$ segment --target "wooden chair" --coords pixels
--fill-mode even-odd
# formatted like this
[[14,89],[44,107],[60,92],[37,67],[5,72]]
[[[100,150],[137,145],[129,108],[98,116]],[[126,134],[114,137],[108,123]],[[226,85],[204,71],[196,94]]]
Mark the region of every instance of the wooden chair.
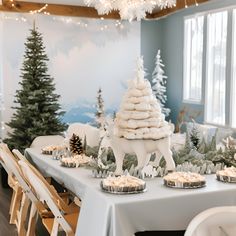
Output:
[[[73,193],[72,193],[67,190],[63,192],[58,193],[57,191],[51,183],[51,177],[46,177],[48,178],[43,177],[43,175],[39,172],[40,171],[33,166],[35,165],[33,165],[26,159],[24,155],[22,155],[20,151],[16,149],[11,150],[19,162],[21,160],[27,162],[27,163],[34,172],[44,183],[47,187],[51,189],[51,190],[55,196],[60,198],[59,203],[63,209],[68,210],[69,198],[72,197],[74,198],[75,197]],[[70,209],[72,205],[73,207],[73,204],[71,204],[70,207]],[[79,204],[76,205],[80,206]]]
[[[49,217],[53,217],[53,215],[49,209],[45,205],[40,202],[30,186],[22,173],[20,166],[18,164],[18,159],[16,159],[8,148],[6,144],[0,144],[0,154],[3,164],[9,172],[9,174],[13,173],[12,174],[17,181],[19,185],[19,189],[21,190],[22,194],[22,199],[17,198],[14,202],[16,203],[12,207],[16,216],[15,223],[17,227],[18,235],[21,236],[30,236],[34,235],[35,229],[35,225],[38,211],[41,216]],[[37,208],[31,206],[31,209],[28,224],[28,229],[25,228],[27,214],[30,203]],[[17,207],[20,206],[20,208]]]
[[[50,186],[37,172],[34,168],[25,161],[21,160],[20,159],[19,164],[21,167],[25,177],[30,184],[37,196],[41,203],[43,204],[45,203],[53,215],[53,217],[47,216],[42,216],[42,221],[44,225],[50,234],[50,235],[54,236],[58,235],[60,228],[65,231],[67,236],[71,236],[75,234],[76,227],[79,214],[79,207],[76,211],[74,205],[66,205],[55,191]],[[32,204],[32,209],[37,209],[37,205]]]
[[236,234],[236,206],[226,206],[224,207],[217,207],[208,209],[202,212],[195,217],[193,219],[188,226],[186,232],[185,231],[185,236],[235,236]]
[[0,151],[1,163],[7,172],[10,177],[14,179],[15,183],[14,188],[17,189],[14,194],[14,191],[10,209],[11,215],[11,221],[15,223],[17,228],[18,234],[20,236],[25,236],[26,234],[25,224],[26,222],[27,213],[30,203],[29,198],[33,201],[38,202],[38,200],[31,190],[24,178],[20,168],[15,158],[12,154],[10,150],[8,148],[6,144],[0,144]]
[[19,202],[22,197],[22,193],[21,189],[17,180],[10,169],[9,168],[3,161],[3,160],[0,156],[0,162],[2,166],[6,171],[8,175],[8,184],[12,189],[12,195],[11,200],[10,207],[9,211],[10,217],[9,223],[11,224],[15,224],[16,218],[17,210],[19,206]]

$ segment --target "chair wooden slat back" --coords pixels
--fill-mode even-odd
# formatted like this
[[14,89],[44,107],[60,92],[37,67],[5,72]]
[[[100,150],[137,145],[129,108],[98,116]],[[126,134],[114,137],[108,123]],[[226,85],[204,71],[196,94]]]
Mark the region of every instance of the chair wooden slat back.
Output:
[[[9,160],[6,160],[8,159],[4,156],[6,155],[0,155],[0,161],[2,165],[6,171],[7,173],[10,177],[14,176],[13,172],[10,167]],[[6,144],[2,143],[0,145],[0,150],[7,152],[8,152],[8,148]]]
[[31,190],[30,186],[28,185],[26,180],[17,161],[14,156],[11,152],[7,146],[7,145],[2,143],[1,145],[0,143],[0,155],[2,160],[10,174],[14,175],[23,190],[23,192],[27,193],[27,194],[31,201],[38,202],[38,200]]
[[12,152],[17,160],[20,161],[18,160],[23,160],[23,161],[27,160],[23,154],[22,156],[22,153],[17,149],[13,149]]
[[48,186],[33,170],[28,164],[27,162],[20,160],[19,163],[23,171],[25,177],[28,181],[34,188],[36,192],[39,199],[42,203],[46,203],[49,208],[55,217],[55,219],[62,227],[67,233],[69,235],[74,235],[73,230],[66,220],[65,219],[61,211],[58,206],[57,200],[53,195],[53,194],[51,190]]
[[[56,199],[56,203],[60,210],[62,210],[64,212],[68,212],[70,209],[66,203],[62,200],[58,193],[53,186],[49,184],[38,170],[21,154],[19,150],[14,149],[13,152],[14,154],[18,159],[23,161],[27,163],[27,164],[38,178],[42,181],[45,186],[49,189],[51,197],[54,199]],[[34,186],[30,186],[33,188],[34,189]],[[33,191],[37,192],[36,191],[36,190]],[[29,184],[31,184],[30,182]]]
[[14,155],[11,152],[6,144],[0,144],[0,155],[3,160],[3,161],[13,174],[15,176],[19,183],[24,193],[25,193],[32,203],[34,203],[38,210],[41,214],[49,214],[47,209],[45,207],[38,199],[35,193],[35,191],[32,187],[28,180],[27,180],[22,172],[20,165],[19,167],[18,159],[16,159]]

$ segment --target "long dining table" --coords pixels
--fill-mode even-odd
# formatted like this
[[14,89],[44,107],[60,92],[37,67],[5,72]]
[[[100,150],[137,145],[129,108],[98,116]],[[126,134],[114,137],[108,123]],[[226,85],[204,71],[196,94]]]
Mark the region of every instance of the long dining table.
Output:
[[53,160],[52,156],[42,154],[40,148],[28,148],[25,152],[26,158],[38,168],[43,175],[52,177],[76,195],[82,200],[82,204],[80,214],[77,225],[76,235],[81,236],[133,236],[135,232],[163,230],[185,230],[192,218],[202,211],[211,207],[236,205],[236,184],[228,184],[217,181],[215,175],[206,175],[206,187],[195,189],[175,189],[164,186],[162,178],[145,179],[147,188],[146,192],[138,194],[122,195],[117,195],[103,192],[100,187],[100,183],[101,179],[93,178],[91,170],[84,167],[74,168],[70,168],[62,167],[59,161]]

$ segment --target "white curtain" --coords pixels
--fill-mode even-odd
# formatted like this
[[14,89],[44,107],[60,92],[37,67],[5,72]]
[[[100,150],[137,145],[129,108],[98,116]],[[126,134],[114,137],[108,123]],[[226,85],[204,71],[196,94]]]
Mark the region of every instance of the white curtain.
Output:
[[187,100],[195,102],[200,102],[202,95],[202,69],[203,47],[203,34],[204,16],[194,16],[196,17],[189,18],[185,20],[185,28],[184,51],[184,89],[184,100]]
[[226,78],[226,59],[227,25],[227,21],[228,15],[227,11],[220,12],[208,14],[207,21],[208,22],[207,27],[207,65],[206,88],[206,122],[215,124],[224,125],[225,123],[225,112]]

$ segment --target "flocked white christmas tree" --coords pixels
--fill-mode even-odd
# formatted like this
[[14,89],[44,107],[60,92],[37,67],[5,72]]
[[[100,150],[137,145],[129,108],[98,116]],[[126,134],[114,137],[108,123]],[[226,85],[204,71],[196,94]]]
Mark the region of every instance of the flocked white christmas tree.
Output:
[[145,73],[143,65],[143,58],[139,57],[137,61],[137,66],[136,75],[133,80],[128,81],[128,89],[124,95],[121,103],[119,112],[117,113],[115,121],[114,134],[119,137],[129,139],[150,139],[155,140],[170,136],[172,132],[171,128],[167,122],[165,121],[165,117],[162,113],[160,104],[157,100],[152,91],[150,82],[145,78]]
[[97,126],[98,128],[103,129],[105,125],[105,116],[104,101],[102,97],[102,91],[100,87],[97,93],[97,97],[96,112],[95,114]]
[[171,110],[170,109],[165,107],[165,104],[167,100],[166,89],[167,78],[169,78],[163,73],[165,73],[163,69],[164,65],[162,62],[160,49],[158,51],[156,57],[155,68],[152,74],[152,89],[154,94],[159,101],[162,109],[162,113],[165,114],[166,118],[168,116]]

